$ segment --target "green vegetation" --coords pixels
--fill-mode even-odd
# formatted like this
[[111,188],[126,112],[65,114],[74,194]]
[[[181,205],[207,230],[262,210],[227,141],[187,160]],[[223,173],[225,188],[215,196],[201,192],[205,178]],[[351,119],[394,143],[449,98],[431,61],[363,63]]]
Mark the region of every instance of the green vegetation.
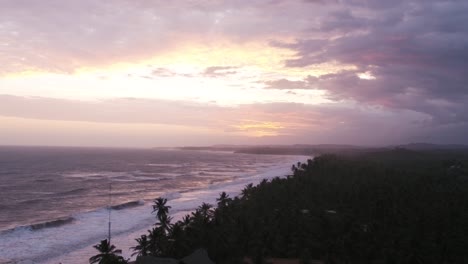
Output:
[[264,180],[257,186],[247,185],[239,197],[231,198],[223,192],[217,201],[217,209],[207,203],[202,205],[194,212],[173,225],[167,215],[169,210],[164,199],[155,200],[155,211],[159,222],[148,234],[137,239],[136,254],[174,257],[178,259],[201,247],[206,248],[211,258],[217,263],[240,263],[246,255],[258,263],[264,263],[265,257],[300,258],[303,264],[315,259],[328,263],[468,263],[468,164],[468,154],[464,151],[413,151],[402,149],[393,149],[340,156],[334,155],[322,155],[305,163],[292,165],[292,174],[284,178],[275,178],[270,181]]
[[118,256],[120,255],[122,251],[118,249],[113,245],[111,245],[109,240],[105,239],[100,242],[101,243],[94,246],[93,247],[100,252],[98,254],[94,256],[89,259],[89,263],[92,264],[98,263],[99,264],[125,264],[129,262],[122,257],[123,256]]

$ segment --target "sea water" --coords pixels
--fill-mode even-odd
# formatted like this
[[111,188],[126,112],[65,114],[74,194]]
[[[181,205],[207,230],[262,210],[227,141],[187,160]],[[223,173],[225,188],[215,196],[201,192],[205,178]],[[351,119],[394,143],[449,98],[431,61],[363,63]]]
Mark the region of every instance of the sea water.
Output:
[[132,252],[129,248],[136,245],[135,239],[152,227],[156,218],[151,213],[152,200],[160,196],[167,198],[171,208],[170,213],[175,222],[204,202],[215,204],[220,193],[224,191],[232,196],[237,195],[245,185],[278,176],[282,177],[290,173],[291,165],[309,158],[304,156],[261,155],[242,154],[226,152],[149,149],[58,148],[34,147],[0,147],[0,263],[71,263],[88,263],[89,257],[98,253],[91,246],[108,237],[108,223],[110,214],[112,243],[122,250],[125,257],[130,258]]

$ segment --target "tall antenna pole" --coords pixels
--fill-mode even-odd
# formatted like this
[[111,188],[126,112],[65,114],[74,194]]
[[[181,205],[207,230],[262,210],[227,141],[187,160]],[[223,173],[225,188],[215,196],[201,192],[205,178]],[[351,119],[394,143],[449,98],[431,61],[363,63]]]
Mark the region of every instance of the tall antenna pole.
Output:
[[109,244],[111,244],[111,207],[112,209],[111,198],[112,186],[110,180],[109,183],[109,200],[108,219],[108,236]]

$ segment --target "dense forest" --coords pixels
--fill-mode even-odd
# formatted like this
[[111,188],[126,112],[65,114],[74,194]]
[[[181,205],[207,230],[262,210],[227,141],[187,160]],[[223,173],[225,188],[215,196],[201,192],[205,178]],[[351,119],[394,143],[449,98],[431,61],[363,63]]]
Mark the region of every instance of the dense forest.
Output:
[[[313,259],[329,263],[468,263],[468,170],[468,152],[460,150],[416,151],[398,149],[342,155],[322,155],[306,162],[293,165],[291,175],[284,178],[275,178],[270,181],[264,180],[257,186],[247,185],[239,197],[229,197],[224,193],[220,194],[216,205],[202,204],[197,210],[180,221],[173,223],[169,215],[170,209],[164,198],[157,198],[153,207],[158,221],[153,228],[136,240],[135,254],[180,258],[189,254],[198,248],[206,248],[211,258],[217,263],[240,263],[247,256],[257,263],[264,263],[267,257],[302,259],[302,263],[310,263]],[[120,258],[119,263],[126,261]]]

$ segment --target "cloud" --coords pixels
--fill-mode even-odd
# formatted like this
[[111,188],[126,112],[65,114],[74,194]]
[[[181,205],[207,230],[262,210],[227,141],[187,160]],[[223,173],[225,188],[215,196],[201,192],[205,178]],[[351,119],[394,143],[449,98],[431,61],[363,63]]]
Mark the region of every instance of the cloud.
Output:
[[[92,102],[33,97],[23,97],[3,95],[0,98],[0,116],[30,120],[39,120],[80,124],[84,122],[109,126],[134,127],[144,130],[147,125],[149,130],[155,126],[167,127],[182,126],[186,132],[185,137],[196,143],[196,137],[208,136],[207,131],[228,137],[236,136],[239,142],[248,142],[247,138],[258,137],[257,143],[331,143],[335,142],[359,144],[386,144],[413,141],[426,138],[445,143],[453,142],[451,137],[438,134],[441,130],[448,135],[456,136],[465,143],[467,138],[462,139],[459,130],[467,127],[463,124],[455,125],[443,124],[436,126],[427,124],[430,116],[412,111],[402,110],[389,111],[376,107],[361,106],[347,103],[315,105],[292,103],[278,103],[246,104],[233,107],[227,107],[211,104],[197,104],[188,102],[133,98],[112,99]],[[86,131],[85,125],[79,129]],[[201,132],[190,134],[192,130]],[[34,138],[34,131],[29,135]],[[112,134],[117,132],[108,130]]]
[[238,72],[234,70],[238,68],[239,67],[229,66],[213,66],[205,69],[203,75],[207,77],[218,77],[236,74]]
[[125,1],[95,1],[85,0],[77,2],[50,0],[38,2],[24,1],[12,1],[8,0],[0,2],[0,16],[3,22],[0,28],[1,41],[4,45],[0,52],[0,57],[4,64],[0,73],[7,71],[11,72],[29,70],[39,70],[52,72],[71,73],[78,68],[86,66],[105,64],[148,55],[148,52],[154,52],[167,46],[166,35],[156,23],[152,22],[154,18],[151,13],[146,13]]
[[[133,123],[162,124],[177,125],[200,126],[207,126],[206,120],[215,119],[213,115],[214,111],[213,107],[190,102],[182,102],[166,100],[154,100],[130,98],[111,99],[98,101],[84,101],[36,97],[26,97],[3,95],[0,98],[2,106],[0,109],[0,115],[33,119],[81,121],[87,122],[108,123]],[[203,110],[204,116],[196,114]]]
[[[334,102],[328,105],[285,104],[281,103],[243,105],[231,108],[185,102],[137,99],[117,99],[92,102],[68,101],[47,98],[1,97],[0,115],[26,118],[81,122],[133,123],[198,126],[240,132],[239,127],[249,127],[245,133],[277,121],[288,125],[271,126],[278,136],[295,135],[299,138],[325,141],[329,138],[366,141],[361,135],[366,129],[379,128],[381,133],[395,140],[398,135],[406,139],[418,134],[431,139],[443,141],[468,133],[468,27],[468,1],[406,0],[387,1],[373,0],[340,0],[332,1],[310,0],[294,1],[276,0],[228,1],[205,0],[201,1],[124,0],[106,1],[83,0],[79,1],[45,0],[41,1],[6,0],[0,2],[0,76],[25,71],[39,71],[57,73],[74,73],[78,69],[112,64],[143,61],[164,54],[176,54],[182,46],[196,46],[208,54],[222,47],[223,51],[235,44],[237,48],[267,45],[285,50],[274,55],[284,58],[284,66],[268,68],[270,61],[268,57],[258,59],[260,65],[243,65],[242,71],[231,66],[229,53],[224,60],[212,62],[203,54],[186,64],[200,63],[200,67],[214,65],[205,69],[199,68],[196,77],[241,77],[245,71],[251,71],[252,82],[261,80],[265,88],[282,95],[296,93],[299,97],[305,89],[324,91],[326,97]],[[168,67],[162,61],[162,66],[144,74],[143,78],[192,77]],[[339,69],[317,71],[326,65],[342,65]],[[256,92],[243,83],[246,92]],[[396,127],[401,127],[402,131],[395,134]],[[143,76],[133,72],[131,76]]]
[[[414,79],[414,76],[408,74],[404,68],[396,70],[400,74],[390,75],[379,74],[379,71],[374,71],[371,78],[363,78],[357,70],[344,71],[334,74],[326,74],[318,77],[310,76],[300,81],[291,81],[284,79],[265,82],[265,88],[270,89],[284,89],[288,90],[299,89],[315,89],[322,90],[327,92],[326,97],[331,100],[339,102],[348,100],[360,102],[370,105],[376,105],[381,106],[387,109],[406,109],[426,114],[431,116],[430,122],[435,123],[468,123],[468,96],[462,91],[458,98],[451,96],[438,96],[428,89],[429,85],[425,87],[417,86],[419,82],[423,83],[425,80]],[[450,82],[445,83],[439,82],[438,85],[446,85]]]
[[239,67],[231,66],[210,66],[199,72],[190,73],[186,73],[178,72],[168,68],[160,67],[153,69],[150,76],[142,76],[140,77],[150,79],[159,78],[182,77],[188,78],[199,77],[205,77],[212,78],[223,77],[236,74],[238,72],[234,69],[239,69]]
[[157,68],[152,71],[152,75],[156,77],[172,77],[177,75],[178,74],[166,68],[158,67],[160,68]]
[[0,1],[0,60],[2,64],[0,74],[5,74],[26,71],[42,71],[64,73],[74,73],[77,69],[85,67],[98,67],[123,62],[135,62],[176,50],[185,43],[198,43],[215,49],[219,43],[226,45],[230,43],[240,44],[252,41],[264,42],[269,39],[276,39],[279,33],[281,38],[294,36],[309,25],[298,25],[306,18],[321,13],[322,9],[300,2],[263,0],[243,1],[159,1],[136,1],[126,0],[104,1],[85,0],[75,1],[45,0],[41,1],[13,0]]
[[[285,61],[285,67],[302,68],[329,62],[336,62],[348,65],[354,65],[356,69],[343,71],[335,74],[327,74],[317,77],[310,77],[300,82],[288,83],[282,79],[274,82],[283,82],[281,87],[267,84],[267,88],[283,89],[288,86],[292,89],[299,87],[325,90],[329,98],[337,101],[344,100],[352,100],[372,105],[378,105],[398,109],[407,109],[431,115],[434,121],[441,123],[464,123],[468,122],[468,46],[468,29],[462,25],[468,24],[468,3],[457,1],[399,1],[390,5],[383,1],[343,1],[338,9],[326,17],[321,17],[315,27],[309,29],[313,33],[334,32],[335,37],[307,38],[299,38],[293,42],[271,42],[273,46],[289,49],[295,52],[296,56]],[[371,75],[372,79],[358,78],[364,73]]]
[[293,81],[286,79],[279,79],[277,80],[269,80],[262,82],[267,86],[264,88],[271,89],[289,90],[294,89],[309,89],[309,84],[305,81]]

